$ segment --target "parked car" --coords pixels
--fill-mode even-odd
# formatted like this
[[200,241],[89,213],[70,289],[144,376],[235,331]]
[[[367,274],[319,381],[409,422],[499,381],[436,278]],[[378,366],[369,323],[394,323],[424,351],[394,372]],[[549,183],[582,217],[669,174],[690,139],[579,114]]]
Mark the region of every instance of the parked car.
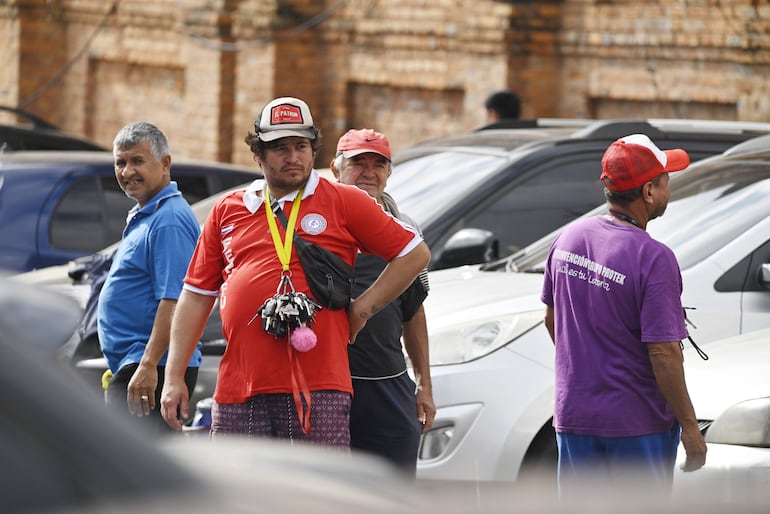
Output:
[[[465,514],[497,512],[590,514],[599,511],[612,512],[678,514],[721,512],[764,512],[768,503],[767,487],[764,495],[717,501],[702,488],[696,488],[680,503],[643,495],[638,487],[623,494],[597,486],[583,502],[572,501],[566,510],[549,487],[537,483],[443,484],[423,481],[407,482],[384,461],[356,453],[352,455],[285,441],[231,438],[213,441],[204,437],[179,436],[162,439],[144,433],[143,427],[116,418],[106,410],[100,397],[71,376],[72,370],[56,365],[51,354],[68,336],[78,320],[80,307],[63,295],[0,278],[0,386],[5,393],[0,400],[0,447],[7,470],[0,482],[0,499],[4,512],[25,513],[150,513],[183,512],[191,514],[209,512],[237,513],[266,512],[277,514],[307,511],[322,514],[441,512],[447,514]],[[715,485],[733,486],[735,494],[742,492],[734,481]],[[708,498],[707,508],[693,508]],[[767,483],[756,479],[757,489]],[[714,445],[710,445],[709,459],[713,457]]]
[[13,124],[0,124],[0,153],[12,151],[37,150],[73,150],[104,151],[109,150],[101,145],[86,138],[66,133],[54,125],[27,111],[7,106],[0,106],[0,111],[10,113],[23,120],[19,123]]
[[[72,365],[76,369],[78,377],[94,391],[101,391],[101,378],[107,367],[107,363],[101,351],[96,330],[96,300],[105,274],[108,270],[114,253],[120,243],[119,241],[96,253],[76,259],[66,264],[57,265],[13,275],[12,280],[24,284],[44,287],[73,298],[85,311],[85,315],[71,333],[69,338],[57,351],[58,360]],[[226,344],[222,334],[218,308],[214,308],[205,329],[202,338],[203,361],[200,367],[196,387],[191,396],[191,406],[211,396],[215,386],[218,366]],[[198,221],[202,225],[217,199],[231,188],[194,203],[191,207]],[[248,182],[235,187],[246,187]],[[96,289],[93,281],[99,282]]]
[[[685,352],[686,374],[689,393],[708,446],[706,465],[696,473],[682,473],[677,466],[675,484],[677,491],[690,496],[694,494],[721,503],[732,501],[762,501],[758,505],[768,506],[768,486],[770,477],[770,331],[766,328],[711,343],[707,346],[709,358],[706,362],[693,353]],[[680,448],[680,464],[685,452]]]
[[[547,251],[558,230],[509,257],[490,264],[431,272],[431,292],[425,304],[429,332],[432,382],[437,411],[433,428],[421,441],[417,476],[428,479],[513,481],[524,471],[556,465],[555,435],[552,427],[553,399],[553,345],[543,322],[545,307],[539,300]],[[673,249],[681,266],[684,288],[682,300],[692,325],[688,327],[692,338],[707,354],[714,340],[770,326],[770,201],[770,136],[762,136],[712,158],[705,159],[670,177],[671,201],[664,216],[649,223],[647,232]],[[607,211],[603,205],[586,215],[596,215]]]
[[[99,389],[101,385],[101,378],[107,367],[106,359],[102,355],[96,331],[95,313],[97,296],[101,286],[100,280],[108,270],[113,255],[119,244],[117,242],[94,254],[76,259],[66,264],[52,266],[14,275],[14,280],[23,283],[47,287],[74,298],[85,310],[85,315],[70,338],[60,349],[58,353],[59,359],[73,365],[76,369],[80,378],[93,389]],[[195,406],[199,402],[204,401],[212,395],[215,387],[219,361],[225,350],[226,342],[222,334],[218,305],[214,306],[201,338],[203,359],[195,388],[191,395],[191,405]],[[245,183],[232,188],[212,195],[191,205],[198,222],[202,225],[214,204],[224,193],[233,189],[247,187],[250,183]],[[334,176],[327,167],[317,170],[321,176],[331,180]],[[186,424],[191,425],[194,419],[188,419]]]
[[491,261],[514,252],[604,202],[599,182],[601,156],[612,141],[632,133],[645,133],[663,149],[686,148],[694,161],[723,152],[734,145],[761,134],[770,134],[770,124],[684,120],[622,120],[600,121],[572,120],[539,120],[535,128],[480,131],[421,143],[397,152],[393,158],[394,167],[387,189],[402,209],[419,223],[432,253],[431,270]]
[[[486,131],[449,138],[414,147],[394,156],[394,168],[387,190],[397,198],[402,209],[416,219],[435,253],[445,255],[432,263],[437,266],[479,261],[472,256],[490,256],[501,234],[528,234],[522,241],[542,236],[553,228],[573,219],[603,201],[598,180],[601,156],[613,139],[638,131],[648,133],[663,147],[685,146],[695,159],[721,151],[729,141],[744,141],[754,133],[770,128],[770,124],[738,124],[707,122],[656,121],[594,122],[577,131],[574,126],[543,126],[538,128]],[[225,349],[216,308],[207,325],[207,333],[215,335],[213,342],[204,338],[204,347],[212,361],[216,361]],[[207,366],[200,370],[211,378],[202,379],[194,394],[194,402],[212,394],[217,369]],[[88,359],[79,360],[77,364],[91,375],[105,369],[102,358],[93,355]],[[540,213],[540,222],[514,213],[515,203],[503,210],[507,202],[522,202],[525,207]],[[491,229],[496,235],[478,238],[464,238],[468,233],[479,229]],[[538,210],[531,199],[541,197],[544,210]],[[477,198],[478,205],[467,205],[466,198]],[[430,296],[444,295],[440,290],[434,288]],[[490,192],[489,188],[494,182],[497,192]],[[463,225],[467,229],[452,232]],[[429,318],[429,329],[435,325]]]
[[[73,259],[94,253],[119,240],[125,225],[126,213],[135,202],[126,196],[115,181],[113,155],[108,152],[46,152],[20,152],[0,154],[0,269],[19,272],[65,263]],[[261,176],[256,168],[185,159],[173,159],[171,174],[188,202],[193,203],[211,195]]]
[[61,294],[0,278],[0,385],[4,393],[0,398],[0,442],[4,471],[0,487],[0,500],[3,512],[23,513],[66,512],[91,513],[117,512],[126,513],[205,512],[244,513],[256,512],[285,513],[306,512],[344,514],[360,513],[425,512],[432,505],[383,461],[285,441],[232,438],[214,443],[207,438],[175,437],[161,438],[143,431],[147,428],[110,414],[99,395],[72,377],[72,370],[57,365],[51,352],[67,339],[78,321],[80,306]]

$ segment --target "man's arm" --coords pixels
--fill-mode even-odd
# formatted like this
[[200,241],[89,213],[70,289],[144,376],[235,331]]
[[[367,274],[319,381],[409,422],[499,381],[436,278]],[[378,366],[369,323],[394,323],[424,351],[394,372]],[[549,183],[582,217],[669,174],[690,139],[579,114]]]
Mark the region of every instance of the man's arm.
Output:
[[404,346],[412,365],[417,385],[416,399],[417,405],[417,417],[423,424],[423,433],[428,432],[432,426],[436,411],[432,395],[432,389],[429,360],[429,349],[426,316],[421,304],[412,319],[403,323],[403,336]]
[[352,301],[349,310],[350,331],[349,342],[353,343],[356,336],[370,318],[404,291],[408,287],[430,260],[430,251],[423,240],[406,255],[396,258],[389,262],[376,281],[356,299]]
[[707,448],[704,438],[699,429],[696,416],[687,389],[684,375],[683,362],[683,357],[679,342],[669,342],[667,343],[648,343],[647,346],[653,371],[660,390],[672,409],[675,416],[682,428],[682,440],[686,453],[686,461],[682,468],[685,471],[693,471],[699,469],[705,464]]
[[[150,411],[155,408],[155,392],[158,384],[157,367],[159,362],[169,345],[171,321],[177,301],[163,298],[159,303],[156,313],[150,337],[146,345],[144,353],[138,367],[129,382],[127,390],[127,400],[129,412],[138,416],[149,415]],[[141,397],[146,395],[148,402],[142,404]]]
[[216,300],[215,296],[202,295],[183,289],[171,323],[169,351],[166,367],[164,384],[161,401],[161,413],[168,424],[173,428],[181,430],[180,418],[189,418],[189,401],[187,388],[184,378],[188,363],[202,334],[212,308]]
[[554,310],[553,306],[547,305],[546,312],[544,322],[553,343],[555,344],[555,337]]

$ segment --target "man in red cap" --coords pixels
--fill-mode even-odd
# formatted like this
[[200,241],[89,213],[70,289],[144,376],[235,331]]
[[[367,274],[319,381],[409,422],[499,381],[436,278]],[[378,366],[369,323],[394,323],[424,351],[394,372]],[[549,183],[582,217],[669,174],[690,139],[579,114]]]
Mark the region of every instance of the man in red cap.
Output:
[[649,221],[664,214],[670,197],[669,173],[686,169],[690,158],[684,150],[660,150],[646,135],[634,134],[612,143],[603,156],[601,180],[608,205],[608,214],[574,221],[557,238],[549,252],[541,298],[546,305],[546,325],[555,345],[555,395],[554,420],[559,454],[558,477],[561,494],[579,492],[575,484],[579,478],[618,483],[634,472],[640,486],[651,485],[669,491],[673,480],[673,470],[680,438],[687,454],[684,471],[696,470],[705,463],[706,449],[687,390],[683,372],[681,342],[687,335],[681,302],[682,280],[674,252],[645,232]]
[[[428,292],[427,273],[424,269],[422,275],[403,293],[370,319],[348,350],[354,393],[350,418],[351,448],[379,455],[389,460],[410,476],[415,475],[420,434],[430,430],[436,410],[432,397],[429,361],[428,338],[423,302]],[[329,166],[340,183],[356,186],[369,194],[388,212],[396,218],[416,227],[415,223],[398,209],[393,199],[384,190],[391,171],[391,152],[386,136],[371,129],[352,129],[342,136],[337,145],[337,156]],[[362,253],[355,258],[356,280],[354,294],[365,290],[376,280],[385,264],[380,257]],[[402,333],[405,348],[414,371],[417,386],[409,376],[401,345]]]

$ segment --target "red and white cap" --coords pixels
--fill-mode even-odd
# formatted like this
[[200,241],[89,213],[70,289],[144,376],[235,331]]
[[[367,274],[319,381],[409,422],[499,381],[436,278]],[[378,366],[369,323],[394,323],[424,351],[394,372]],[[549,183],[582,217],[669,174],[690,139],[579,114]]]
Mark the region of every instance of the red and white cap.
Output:
[[377,132],[372,129],[351,129],[340,138],[338,142],[336,155],[342,155],[346,158],[350,158],[365,153],[376,153],[391,161],[391,153],[387,137],[381,133]]
[[662,173],[666,173],[684,170],[690,163],[690,158],[686,151],[681,149],[661,150],[645,134],[632,134],[613,142],[605,152],[602,159],[602,173],[600,179],[606,188],[613,191],[625,191],[635,189],[652,180]]
[[315,139],[314,123],[309,106],[302,100],[291,97],[281,97],[273,100],[264,107],[254,124],[255,132],[261,140],[267,142],[276,140],[281,138],[294,136]]

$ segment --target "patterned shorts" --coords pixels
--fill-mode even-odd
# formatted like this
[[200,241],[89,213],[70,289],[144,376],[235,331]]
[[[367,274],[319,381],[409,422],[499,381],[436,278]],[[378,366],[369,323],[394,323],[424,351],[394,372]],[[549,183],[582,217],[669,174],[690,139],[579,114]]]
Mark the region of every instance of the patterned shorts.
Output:
[[306,434],[302,431],[292,394],[288,393],[262,394],[255,395],[243,403],[233,404],[220,404],[215,402],[212,408],[212,418],[211,437],[233,434],[262,437],[270,437],[317,443],[325,446],[339,448],[350,448],[349,416],[352,397],[346,392],[325,390],[311,392],[310,431]]

